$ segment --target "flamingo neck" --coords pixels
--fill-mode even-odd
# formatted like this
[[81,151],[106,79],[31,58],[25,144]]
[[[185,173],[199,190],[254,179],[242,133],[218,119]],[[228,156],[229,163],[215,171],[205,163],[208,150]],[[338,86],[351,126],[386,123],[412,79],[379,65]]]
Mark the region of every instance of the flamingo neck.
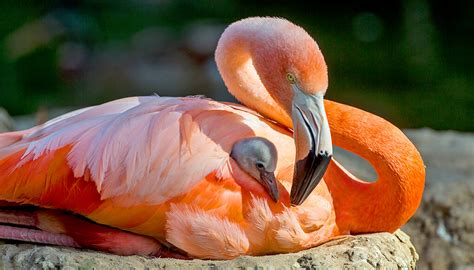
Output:
[[265,38],[261,34],[259,29],[253,29],[247,25],[242,25],[236,24],[226,30],[222,35],[217,46],[215,56],[216,62],[220,73],[230,93],[236,97],[239,101],[248,107],[257,111],[264,116],[273,120],[287,127],[292,128],[292,122],[289,112],[290,108],[285,108],[284,104],[290,104],[289,97],[280,94],[281,90],[268,89],[262,82],[254,61],[257,48],[259,44],[266,44]]
[[360,233],[384,231],[392,232],[401,227],[413,215],[420,204],[424,187],[425,167],[418,151],[405,135],[397,128],[382,118],[352,107],[329,101],[326,101],[326,105],[333,143],[368,160],[375,169],[378,175],[378,180],[373,183],[364,182],[357,179],[336,162],[331,162],[324,178],[333,199],[337,223],[340,230],[353,233]]

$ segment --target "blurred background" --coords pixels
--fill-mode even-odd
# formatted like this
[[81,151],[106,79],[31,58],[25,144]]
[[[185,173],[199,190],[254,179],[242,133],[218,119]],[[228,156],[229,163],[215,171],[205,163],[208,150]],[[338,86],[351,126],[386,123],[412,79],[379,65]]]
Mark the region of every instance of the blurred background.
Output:
[[[466,0],[437,1],[419,0],[387,1],[355,1],[344,3],[329,1],[310,5],[308,1],[242,1],[220,0],[213,1],[169,0],[74,0],[70,1],[48,0],[1,0],[0,8],[0,131],[27,128],[72,109],[96,104],[127,96],[157,94],[167,96],[178,96],[202,94],[218,100],[233,101],[218,74],[213,55],[219,36],[229,23],[250,16],[278,16],[286,18],[302,26],[317,40],[328,64],[330,84],[327,98],[358,107],[384,117],[401,128],[420,150],[427,168],[426,187],[422,204],[414,218],[403,229],[411,236],[420,256],[419,269],[474,269],[474,144],[474,80],[474,1]],[[366,163],[343,152],[336,152],[335,157],[362,179],[375,179],[374,173]]]
[[474,57],[474,2],[469,0],[448,2],[420,0],[390,1],[355,1],[351,3],[320,3],[311,5],[306,1],[251,1],[132,0],[112,1],[75,0],[71,1],[33,0],[18,1],[4,0],[0,2],[0,105],[12,115],[38,113],[46,118],[73,108],[96,104],[126,96],[155,94],[177,96],[201,94],[220,100],[232,100],[220,78],[212,55],[218,39],[226,25],[243,17],[262,15],[284,17],[304,27],[319,43],[329,67],[330,85],[327,98],[359,107],[384,117],[403,128],[426,127],[467,131],[474,131]]

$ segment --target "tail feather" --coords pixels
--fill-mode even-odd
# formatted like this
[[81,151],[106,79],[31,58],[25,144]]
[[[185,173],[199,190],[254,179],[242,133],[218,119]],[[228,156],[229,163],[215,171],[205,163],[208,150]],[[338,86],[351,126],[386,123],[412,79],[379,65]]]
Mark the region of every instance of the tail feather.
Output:
[[74,215],[66,214],[53,210],[41,210],[37,212],[38,228],[44,230],[71,236],[81,247],[110,252],[119,255],[153,255],[159,252],[162,248],[160,244],[154,239],[146,236],[138,235],[102,225],[100,225]]
[[96,209],[101,202],[99,193],[93,181],[87,181],[84,177],[76,178],[67,163],[67,155],[70,150],[70,146],[68,146],[45,154],[40,158],[27,161],[23,163],[21,162],[25,149],[11,153],[3,157],[0,156],[0,200],[18,203],[35,205],[50,208],[66,209],[85,215]]
[[163,247],[157,240],[147,236],[143,236],[98,224],[84,218],[71,214],[55,210],[36,209],[31,211],[21,210],[5,210],[0,207],[0,239],[7,239],[80,248],[85,248],[109,252],[119,255],[138,255],[183,258],[187,258],[187,256]]

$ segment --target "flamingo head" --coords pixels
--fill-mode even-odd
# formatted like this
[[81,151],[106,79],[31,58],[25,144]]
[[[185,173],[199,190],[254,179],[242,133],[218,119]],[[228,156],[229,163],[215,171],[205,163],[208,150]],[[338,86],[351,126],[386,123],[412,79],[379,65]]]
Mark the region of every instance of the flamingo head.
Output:
[[257,35],[251,43],[251,51],[253,63],[262,83],[275,101],[281,105],[291,118],[296,148],[295,170],[291,193],[291,203],[298,206],[306,199],[323,177],[332,156],[332,144],[328,121],[325,112],[323,98],[328,86],[327,67],[322,54],[317,44],[305,30],[284,19],[272,18],[251,18],[260,21],[259,29]]
[[236,161],[240,168],[248,174],[263,186],[270,196],[275,202],[278,202],[279,196],[278,186],[274,172],[276,168],[277,160],[277,151],[273,143],[262,137],[252,137],[250,138],[242,139],[234,143],[231,154],[231,157]]

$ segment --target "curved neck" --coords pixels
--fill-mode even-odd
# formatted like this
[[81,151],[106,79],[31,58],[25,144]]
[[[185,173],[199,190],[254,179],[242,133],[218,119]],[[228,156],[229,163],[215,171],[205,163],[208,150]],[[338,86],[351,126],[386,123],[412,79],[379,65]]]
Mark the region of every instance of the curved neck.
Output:
[[325,180],[333,199],[337,223],[340,230],[355,233],[386,231],[392,232],[401,227],[413,215],[420,204],[424,187],[425,167],[418,151],[405,135],[397,128],[382,118],[352,107],[334,102],[326,101],[325,105],[334,144],[359,155],[371,163],[378,175],[378,180],[373,183],[364,182],[357,179],[336,162],[331,162],[325,175]]
[[292,122],[289,114],[273,96],[278,96],[278,92],[271,96],[271,89],[267,89],[261,81],[253,60],[254,45],[259,44],[265,44],[258,40],[258,34],[246,29],[235,29],[240,26],[235,25],[230,32],[228,28],[222,35],[217,46],[215,57],[218,68],[228,90],[233,95],[242,103],[248,107],[257,111],[264,116],[273,120],[287,127],[292,128]]

